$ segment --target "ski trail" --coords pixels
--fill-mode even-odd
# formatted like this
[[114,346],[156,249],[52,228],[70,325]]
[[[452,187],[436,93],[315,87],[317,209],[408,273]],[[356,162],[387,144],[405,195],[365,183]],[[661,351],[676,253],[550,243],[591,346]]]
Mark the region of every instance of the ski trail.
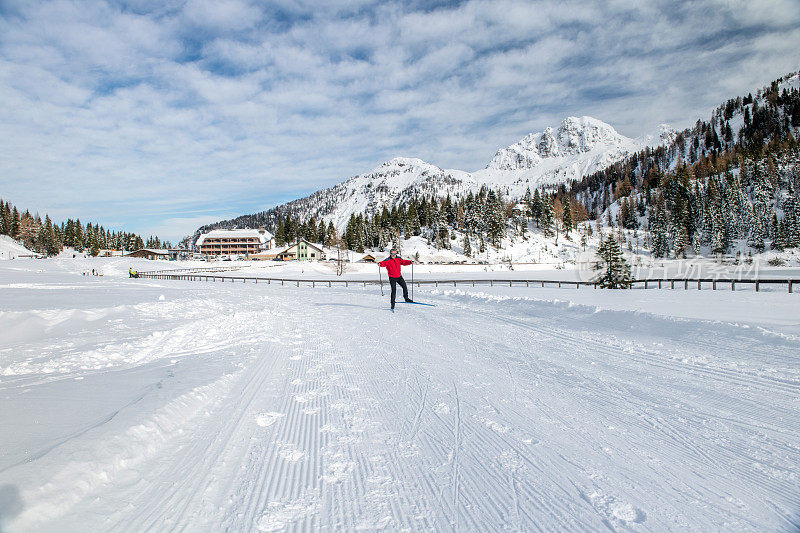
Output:
[[[184,527],[187,519],[213,521],[214,515],[208,511],[208,501],[220,475],[219,469],[236,468],[243,438],[239,436],[242,432],[247,432],[254,419],[254,404],[278,358],[278,354],[273,349],[259,355],[252,366],[243,371],[234,392],[216,412],[210,413],[205,425],[216,426],[209,434],[212,438],[191,438],[188,445],[174,451],[177,460],[171,461],[167,468],[159,473],[158,478],[173,480],[168,488],[158,484],[137,505],[139,512],[125,527],[148,529],[158,528],[160,524],[171,524],[175,527]],[[199,430],[194,435],[202,435]]]
[[455,408],[456,414],[455,418],[453,456],[452,481],[452,522],[456,530],[459,530],[459,507],[460,503],[459,472],[459,459],[461,444],[461,432],[462,420],[461,409],[457,385],[453,382],[453,390],[455,402]]
[[[182,365],[225,360],[230,376],[193,399],[192,417],[180,418],[185,409],[152,386],[139,403],[122,408],[115,420],[141,435],[143,452],[121,465],[126,454],[111,454],[83,469],[103,471],[108,478],[91,490],[76,490],[57,513],[32,519],[85,478],[66,482],[66,476],[42,476],[52,487],[39,493],[29,513],[11,524],[11,532],[33,524],[52,530],[84,528],[108,530],[223,530],[232,531],[339,530],[484,531],[507,530],[759,530],[789,526],[798,493],[796,465],[800,458],[800,431],[796,426],[800,389],[784,369],[796,360],[796,340],[770,340],[756,331],[734,330],[723,325],[706,324],[716,339],[691,322],[676,325],[645,315],[635,317],[536,302],[497,302],[431,294],[435,309],[406,306],[393,315],[384,312],[386,299],[365,288],[309,289],[263,285],[227,284],[199,290],[189,284],[181,288],[182,303],[158,312],[175,314],[171,326],[184,344],[194,335],[221,336],[196,349],[158,336],[145,342],[149,332],[169,330],[158,320],[148,321],[128,348],[162,358],[159,350],[182,354]],[[85,455],[122,441],[125,433],[100,428],[76,436],[69,444]],[[64,453],[59,446],[44,457],[5,470],[22,484],[29,470]],[[157,432],[142,404],[159,409],[162,437],[150,439]],[[197,311],[191,303],[207,299],[209,289],[214,297]],[[110,501],[125,503],[108,512]],[[38,487],[24,486],[26,498]]]
[[413,439],[416,435],[419,428],[420,420],[423,412],[426,406],[426,402],[429,389],[430,385],[426,382],[425,388],[423,394],[423,395],[416,413],[410,434],[408,439]]

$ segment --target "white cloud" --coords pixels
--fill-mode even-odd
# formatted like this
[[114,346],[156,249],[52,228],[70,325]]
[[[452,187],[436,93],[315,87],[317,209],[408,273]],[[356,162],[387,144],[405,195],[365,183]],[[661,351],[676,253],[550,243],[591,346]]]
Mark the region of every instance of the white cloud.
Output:
[[222,31],[231,30],[240,30],[252,27],[260,21],[262,14],[258,8],[240,0],[188,0],[183,9],[183,15],[193,24],[203,28]]
[[[800,44],[800,14],[788,0],[753,3],[708,0],[677,5],[621,1],[580,3],[471,0],[451,8],[409,11],[406,3],[285,1],[265,3],[201,0],[158,2],[141,0],[2,4],[0,11],[0,144],[0,191],[17,205],[98,220],[121,220],[144,232],[163,232],[224,216],[258,210],[365,171],[394,155],[418,156],[447,168],[482,168],[498,148],[570,115],[594,115],[633,137],[666,120],[682,127],[692,123],[724,99],[751,90],[797,67]],[[168,222],[145,224],[147,217]]]

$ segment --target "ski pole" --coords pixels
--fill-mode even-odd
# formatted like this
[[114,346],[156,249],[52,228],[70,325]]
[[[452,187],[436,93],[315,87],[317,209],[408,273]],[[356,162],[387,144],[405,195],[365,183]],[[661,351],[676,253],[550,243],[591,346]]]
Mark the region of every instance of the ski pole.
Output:
[[379,263],[378,267],[379,275],[379,279],[381,291],[381,295],[384,296],[384,293],[382,283],[381,267]]
[[411,292],[412,296],[412,301],[414,298],[414,264],[412,261],[411,265],[412,269],[412,288]]

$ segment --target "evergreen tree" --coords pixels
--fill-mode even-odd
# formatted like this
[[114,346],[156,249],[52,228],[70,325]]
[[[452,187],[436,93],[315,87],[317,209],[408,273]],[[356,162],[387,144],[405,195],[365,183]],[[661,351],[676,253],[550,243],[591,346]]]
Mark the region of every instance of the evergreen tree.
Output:
[[20,215],[18,210],[15,205],[12,212],[12,216],[10,236],[15,239],[19,237],[21,226],[21,222]]
[[610,233],[602,242],[598,248],[597,253],[597,258],[593,268],[598,272],[593,281],[600,284],[601,288],[609,288],[613,289],[629,287],[631,282],[631,272],[630,267],[624,257],[619,244]]
[[533,198],[531,203],[530,210],[531,216],[535,222],[537,228],[539,228],[542,216],[542,210],[543,206],[541,198],[538,189],[534,190]]
[[550,197],[545,194],[541,200],[541,209],[539,226],[543,231],[543,232],[546,237],[552,235],[552,228],[554,217],[554,212]]
[[45,230],[46,236],[45,241],[46,251],[47,255],[52,256],[57,255],[60,251],[61,246],[58,242],[50,217],[46,215],[45,220]]
[[666,217],[663,211],[663,200],[650,214],[648,225],[650,233],[651,245],[651,252],[654,257],[659,258],[668,257],[670,251],[668,233],[668,227]]
[[505,232],[505,215],[503,211],[503,206],[501,198],[493,191],[489,191],[487,198],[487,228],[490,241],[496,247],[500,247],[501,240]]
[[792,191],[790,190],[783,204],[785,231],[785,247],[795,247],[800,246],[800,207],[796,198]]
[[470,241],[469,235],[466,233],[464,235],[463,247],[463,251],[464,255],[469,257],[472,255],[472,251]]
[[10,223],[6,213],[7,207],[6,203],[0,199],[0,234],[4,235],[8,235],[10,231]]
[[332,220],[329,221],[326,233],[325,242],[326,246],[334,246],[336,243],[336,230]]
[[563,207],[562,220],[565,236],[565,238],[569,239],[569,234],[573,226],[572,216],[570,204],[571,204],[570,200],[568,197],[564,199]]

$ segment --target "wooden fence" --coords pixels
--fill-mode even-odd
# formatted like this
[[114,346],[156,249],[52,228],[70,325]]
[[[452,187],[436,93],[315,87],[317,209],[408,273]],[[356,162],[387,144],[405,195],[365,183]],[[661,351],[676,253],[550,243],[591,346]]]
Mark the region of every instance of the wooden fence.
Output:
[[[347,287],[351,285],[356,286],[378,285],[382,282],[377,279],[308,279],[243,276],[224,276],[195,271],[185,273],[157,271],[137,273],[139,278],[186,281],[259,283],[302,286],[301,284],[316,287],[317,285],[330,287],[335,284]],[[761,285],[786,285],[789,293],[793,293],[793,284],[800,283],[800,279],[735,279],[713,278],[663,278],[653,279],[632,280],[630,289],[637,286],[645,288],[682,288],[687,291],[689,288],[717,290],[718,285],[735,290],[737,285],[754,285],[755,291],[759,292]],[[454,286],[465,285],[474,287],[478,285],[498,286],[555,287],[579,288],[583,286],[599,288],[599,284],[591,281],[574,281],[531,279],[452,279],[448,280],[413,280],[414,285]]]
[[218,272],[235,271],[243,268],[247,268],[247,266],[224,266],[222,267],[202,267],[194,268],[172,269],[159,270],[142,272],[139,274],[156,274],[160,275],[167,274],[185,274],[205,272]]

